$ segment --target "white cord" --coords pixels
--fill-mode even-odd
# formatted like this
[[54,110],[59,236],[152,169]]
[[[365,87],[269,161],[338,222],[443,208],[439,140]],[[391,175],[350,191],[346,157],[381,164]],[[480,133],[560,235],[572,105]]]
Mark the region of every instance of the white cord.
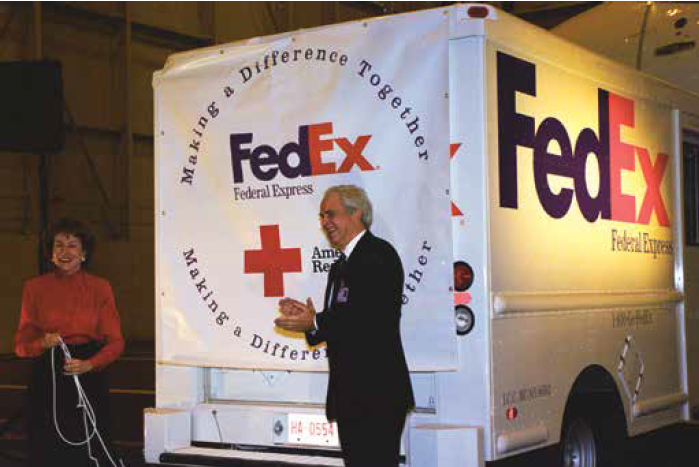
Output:
[[[55,428],[62,441],[72,446],[76,446],[87,445],[88,455],[90,459],[99,467],[99,462],[97,458],[92,455],[90,441],[96,434],[99,441],[103,449],[111,463],[114,467],[119,467],[113,459],[102,438],[97,428],[96,417],[93,409],[84,391],[77,375],[72,375],[76,387],[78,398],[77,408],[83,410],[83,420],[86,438],[83,441],[75,442],[68,440],[61,431],[57,420],[56,399],[56,378],[54,353],[55,347],[51,347],[51,355],[53,418]],[[65,360],[72,359],[69,349],[63,340],[59,336],[59,344],[64,354]],[[88,418],[92,427],[91,434],[88,429]],[[124,467],[123,461],[119,459],[121,467]]]

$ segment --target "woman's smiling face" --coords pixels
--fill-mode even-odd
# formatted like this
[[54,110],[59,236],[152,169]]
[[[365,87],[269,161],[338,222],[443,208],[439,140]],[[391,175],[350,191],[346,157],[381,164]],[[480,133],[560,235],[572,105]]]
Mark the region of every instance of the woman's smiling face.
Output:
[[57,268],[66,274],[72,274],[80,270],[85,257],[81,240],[77,237],[73,235],[64,233],[57,233],[54,238],[52,253],[52,262]]

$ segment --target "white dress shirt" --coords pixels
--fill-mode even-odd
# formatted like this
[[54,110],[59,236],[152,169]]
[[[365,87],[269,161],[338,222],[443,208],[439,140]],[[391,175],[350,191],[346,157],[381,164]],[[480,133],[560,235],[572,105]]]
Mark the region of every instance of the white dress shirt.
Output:
[[366,230],[363,230],[355,236],[346,246],[343,251],[342,251],[346,258],[349,259],[349,257],[356,246],[356,245],[366,232]]
[[[342,252],[345,256],[347,260],[349,257],[359,241],[363,236],[366,232],[366,230],[363,230],[355,236],[345,247]],[[314,316],[314,322],[315,330],[311,332],[314,332],[318,329],[317,321]],[[331,290],[330,297],[333,297],[334,290]]]

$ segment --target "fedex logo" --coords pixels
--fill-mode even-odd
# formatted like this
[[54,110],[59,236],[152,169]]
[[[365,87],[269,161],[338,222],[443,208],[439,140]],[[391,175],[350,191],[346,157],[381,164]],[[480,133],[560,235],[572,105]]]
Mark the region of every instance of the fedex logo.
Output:
[[[270,181],[280,173],[287,178],[292,178],[349,172],[355,165],[362,171],[375,170],[363,153],[372,135],[361,135],[353,142],[346,138],[332,138],[333,123],[328,122],[316,124],[300,126],[298,132],[298,141],[285,144],[278,150],[269,145],[263,144],[252,147],[253,133],[230,134],[231,159],[234,183],[244,182],[243,161],[247,161],[253,176],[259,180]],[[332,151],[337,146],[345,155],[343,162],[338,166],[333,162],[323,160],[324,153]],[[290,161],[293,154],[294,164]]]
[[[564,124],[554,117],[545,118],[536,129],[533,117],[516,112],[516,92],[536,97],[536,66],[532,63],[498,52],[497,59],[499,168],[500,207],[518,209],[517,162],[517,145],[533,149],[534,184],[540,203],[548,215],[556,219],[564,217],[568,212],[575,194],[579,208],[586,221],[595,222],[598,218],[640,224],[649,224],[653,211],[660,226],[669,226],[670,222],[660,188],[669,158],[666,154],[658,153],[653,164],[648,149],[621,141],[621,126],[634,127],[634,101],[602,89],[598,89],[598,131],[585,127],[573,141]],[[636,171],[637,158],[647,187],[642,198],[622,191],[622,171]],[[599,191],[595,197],[589,192],[586,177],[586,161],[590,154],[595,154],[599,173]],[[571,178],[574,188],[564,188],[554,193],[548,183],[548,174]],[[549,154],[548,147],[551,140],[559,144],[560,154]],[[636,216],[636,204],[639,200],[642,204]]]

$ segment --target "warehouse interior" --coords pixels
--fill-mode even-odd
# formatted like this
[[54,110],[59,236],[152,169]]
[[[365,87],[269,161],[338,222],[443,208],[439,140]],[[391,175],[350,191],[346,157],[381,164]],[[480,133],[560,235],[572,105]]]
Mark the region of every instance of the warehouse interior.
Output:
[[[23,412],[28,364],[14,355],[14,334],[17,328],[24,281],[48,269],[44,240],[51,222],[63,217],[74,217],[87,222],[97,235],[97,248],[89,270],[112,283],[127,347],[122,358],[110,368],[110,394],[113,411],[120,414],[111,435],[119,445],[138,450],[143,442],[143,408],[155,405],[153,357],[155,293],[153,102],[152,76],[173,53],[265,35],[377,16],[445,6],[454,2],[105,2],[0,2],[0,69],[17,72],[0,73],[0,96],[17,110],[0,112],[0,232],[5,258],[0,277],[3,285],[0,300],[0,439],[23,440],[24,434]],[[603,2],[486,2],[547,30]],[[20,465],[23,455],[21,446],[0,452],[0,465]],[[16,76],[30,69],[50,92],[38,93]],[[16,130],[18,109],[22,109],[22,129]]]

